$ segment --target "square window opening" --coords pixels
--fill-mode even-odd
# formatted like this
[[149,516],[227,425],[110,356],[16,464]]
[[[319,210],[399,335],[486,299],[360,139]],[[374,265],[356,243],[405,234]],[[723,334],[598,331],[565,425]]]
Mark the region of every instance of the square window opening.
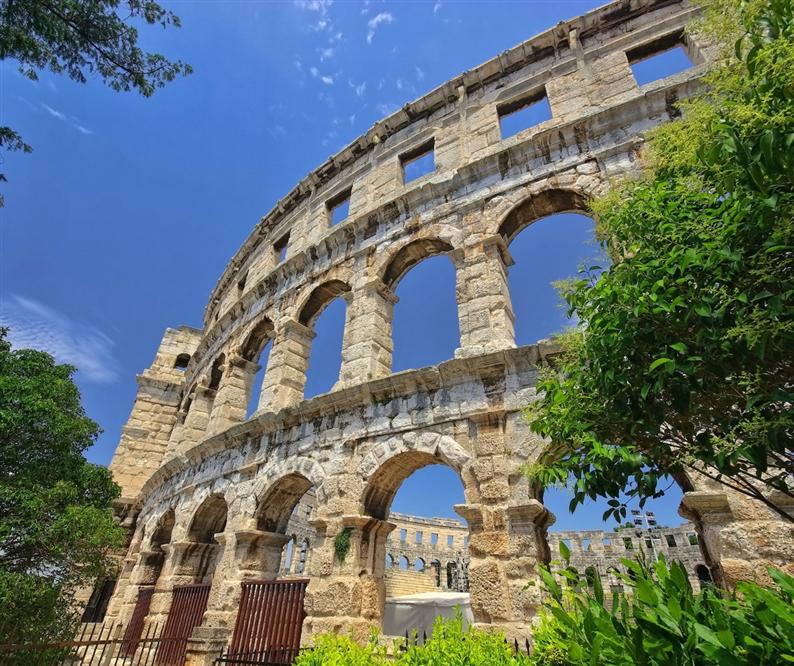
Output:
[[694,63],[684,44],[684,36],[681,32],[672,34],[650,43],[636,48],[626,53],[634,78],[639,86],[643,86],[652,82],[657,81],[690,69]]
[[400,160],[403,171],[403,180],[406,184],[419,178],[435,171],[434,139],[423,144],[417,148],[400,156]]
[[499,119],[501,137],[503,140],[512,137],[520,132],[538,125],[552,118],[551,108],[544,88],[540,91],[515,101],[498,106],[497,111]]
[[346,219],[349,214],[349,210],[351,193],[351,189],[347,189],[338,195],[327,201],[326,206],[328,213],[329,221],[331,226],[338,224]]
[[273,246],[274,251],[277,259],[277,263],[282,263],[286,258],[290,234],[288,232],[275,242]]

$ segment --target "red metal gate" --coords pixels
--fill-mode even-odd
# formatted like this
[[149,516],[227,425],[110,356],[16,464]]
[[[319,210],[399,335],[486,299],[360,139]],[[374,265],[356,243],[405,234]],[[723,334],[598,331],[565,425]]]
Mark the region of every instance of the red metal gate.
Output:
[[223,658],[224,663],[231,664],[238,662],[280,664],[291,664],[299,652],[302,626],[305,615],[303,603],[308,579],[250,581],[242,583],[242,595],[232,640],[228,653]]
[[131,656],[135,654],[143,631],[145,620],[149,612],[152,596],[154,591],[154,587],[140,587],[134,610],[132,616],[123,636],[121,648],[121,654],[124,656]]
[[187,645],[187,641],[195,627],[199,625],[205,612],[210,588],[210,584],[193,584],[174,588],[172,604],[161,637],[155,660],[156,664],[163,666],[183,666]]

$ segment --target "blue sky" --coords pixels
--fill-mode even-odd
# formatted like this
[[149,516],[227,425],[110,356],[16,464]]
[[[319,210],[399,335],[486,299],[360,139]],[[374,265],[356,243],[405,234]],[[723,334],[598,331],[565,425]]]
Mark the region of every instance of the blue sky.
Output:
[[[196,72],[147,98],[113,92],[95,79],[83,85],[43,71],[37,84],[20,77],[12,61],[0,63],[0,123],[16,128],[34,148],[32,155],[5,154],[2,169],[10,181],[2,187],[7,206],[0,210],[0,322],[11,326],[14,343],[46,349],[79,368],[77,379],[88,412],[105,430],[88,458],[106,465],[134,401],[135,375],[150,364],[164,328],[184,324],[199,326],[205,302],[221,271],[258,220],[308,172],[394,109],[534,34],[601,4],[591,0],[504,2],[310,2],[164,2],[182,17],[180,30],[143,29],[142,45],[191,63]],[[550,281],[572,274],[583,259],[596,255],[591,223],[575,215],[541,222],[522,233],[510,247],[517,264],[509,271],[519,343],[529,343],[558,330],[566,323]],[[448,259],[439,256],[420,265],[400,282],[395,317],[395,369],[421,367],[450,357],[457,343],[453,271]],[[459,490],[444,473],[428,470],[410,479],[394,503],[397,510],[449,516]],[[340,301],[320,316],[307,389],[309,395],[327,390],[336,378],[343,308]],[[600,509],[576,513],[579,528],[598,523]],[[668,522],[678,522],[674,497],[667,502]],[[552,508],[559,514],[568,503],[565,499]]]

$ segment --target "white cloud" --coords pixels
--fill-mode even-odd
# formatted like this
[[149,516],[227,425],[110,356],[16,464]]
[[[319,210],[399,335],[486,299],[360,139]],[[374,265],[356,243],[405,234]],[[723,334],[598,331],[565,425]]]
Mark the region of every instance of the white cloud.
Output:
[[361,84],[355,84],[352,80],[348,82],[350,87],[355,93],[357,97],[361,98],[365,95],[367,86],[366,82],[362,82]]
[[333,85],[334,81],[333,77],[326,75],[324,76],[319,77],[322,82],[327,85]]
[[311,67],[309,71],[314,78],[318,78],[322,82],[327,85],[333,85],[334,81],[334,77],[330,75],[321,75],[317,67]]
[[3,306],[0,312],[0,324],[9,328],[8,338],[15,348],[31,348],[45,351],[53,355],[58,362],[74,365],[86,380],[96,383],[111,383],[119,379],[119,365],[113,351],[115,344],[113,340],[93,326],[74,321],[65,315],[34,300],[16,295],[3,299]]
[[330,47],[318,49],[320,56],[320,61],[323,62],[334,57],[335,53],[335,49]]
[[425,73],[419,66],[415,66],[416,76],[416,77],[418,81],[422,81],[425,77]]
[[295,0],[295,5],[302,10],[318,12],[322,15],[325,15],[330,7],[333,3],[333,0]]
[[69,123],[71,126],[82,134],[87,135],[93,134],[94,132],[80,123],[79,119],[75,116],[70,116],[50,106],[45,103],[41,103],[41,106],[53,117],[59,120]]
[[369,20],[368,25],[369,30],[366,38],[367,44],[371,44],[378,26],[382,24],[389,24],[394,22],[395,20],[393,16],[390,12],[381,12],[371,19]]
[[278,139],[286,136],[286,130],[283,126],[276,124],[277,125],[268,126],[267,129],[268,132],[273,139]]
[[294,64],[299,73],[303,73],[303,68],[301,60],[298,58],[294,59]]
[[341,41],[343,36],[343,32],[339,31],[330,36],[329,39],[329,44],[333,44]]
[[42,107],[52,116],[60,120],[67,121],[67,115],[51,107],[45,103],[42,103]]
[[50,79],[48,79],[47,82],[48,87],[49,87],[52,92],[57,92],[57,88],[54,82]]
[[351,125],[353,125],[355,123],[356,117],[356,113],[352,114],[348,117],[349,123]]
[[442,6],[442,2],[438,1],[434,4],[433,9],[433,15],[435,16],[441,8]]
[[311,66],[309,72],[310,70],[311,75],[316,78],[319,74],[317,67]]
[[404,87],[402,79],[399,79],[399,77],[396,81],[396,86],[398,90],[403,90],[403,86]]
[[380,114],[385,117],[391,114],[399,109],[399,105],[388,103],[382,103],[377,105],[377,109]]

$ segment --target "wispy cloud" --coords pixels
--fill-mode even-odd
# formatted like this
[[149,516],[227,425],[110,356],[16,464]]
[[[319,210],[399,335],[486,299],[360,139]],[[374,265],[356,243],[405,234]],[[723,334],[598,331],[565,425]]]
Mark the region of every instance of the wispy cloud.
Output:
[[318,49],[320,57],[320,61],[323,62],[330,59],[334,57],[335,53],[335,49],[331,47],[326,48],[322,48]]
[[381,12],[368,21],[368,26],[369,30],[366,38],[367,44],[371,44],[377,30],[380,25],[393,23],[395,20],[393,15],[389,12]]
[[42,103],[42,107],[52,116],[60,120],[65,121],[67,120],[67,115],[51,107],[45,103]]
[[0,324],[9,328],[9,339],[15,348],[32,348],[48,352],[59,362],[75,365],[86,380],[96,383],[110,383],[119,379],[119,365],[114,355],[115,342],[96,327],[74,321],[67,316],[37,301],[19,295],[3,296],[0,311]]
[[379,113],[384,117],[390,115],[399,109],[398,105],[390,103],[381,103],[376,106]]
[[367,86],[366,82],[364,82],[357,84],[351,80],[348,81],[349,86],[355,93],[358,98],[363,98],[366,92]]
[[425,77],[425,73],[419,66],[415,66],[415,69],[417,81],[422,81]]
[[438,13],[442,6],[442,2],[441,1],[437,1],[433,6],[433,13],[434,17]]
[[76,116],[66,116],[68,115],[42,102],[41,105],[49,115],[61,121],[69,123],[71,126],[82,134],[86,135],[90,135],[94,133],[92,130],[84,126]]
[[322,82],[327,85],[334,85],[334,77],[331,75],[321,75],[317,67],[311,67],[309,71],[313,77],[318,79]]

